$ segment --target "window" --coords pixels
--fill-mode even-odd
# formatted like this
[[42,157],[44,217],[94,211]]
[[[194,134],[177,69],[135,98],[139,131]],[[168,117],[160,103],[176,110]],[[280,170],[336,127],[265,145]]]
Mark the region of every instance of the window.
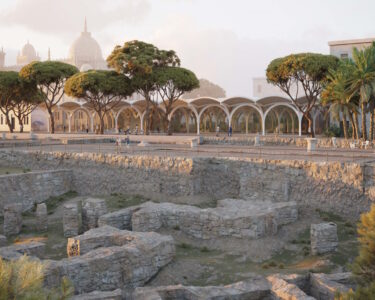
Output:
[[347,59],[348,57],[348,53],[341,53],[340,56],[341,59]]

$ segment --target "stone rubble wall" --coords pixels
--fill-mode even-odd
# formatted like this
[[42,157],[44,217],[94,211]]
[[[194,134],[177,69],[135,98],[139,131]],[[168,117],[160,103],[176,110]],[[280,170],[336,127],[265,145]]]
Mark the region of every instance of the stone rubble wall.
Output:
[[[277,201],[294,201],[298,204],[335,212],[351,218],[357,218],[359,214],[369,209],[370,205],[375,199],[375,164],[331,162],[317,162],[297,160],[273,160],[249,158],[194,158],[147,156],[87,153],[45,153],[36,152],[30,153],[19,151],[0,151],[0,166],[19,166],[34,169],[54,170],[59,169],[69,169],[73,171],[74,183],[72,189],[83,195],[95,195],[115,193],[138,194],[157,200],[179,203],[197,204],[213,199],[234,198]],[[20,198],[27,191],[19,191]]]
[[298,212],[297,207],[295,202],[286,202],[274,203],[266,202],[226,199],[218,202],[218,207],[202,209],[194,206],[182,205],[178,205],[170,203],[158,203],[148,202],[141,205],[139,210],[135,211],[132,216],[132,230],[141,232],[156,231],[163,228],[179,230],[194,238],[206,240],[214,239],[222,237],[231,237],[253,239],[257,239],[276,234],[280,225],[291,223],[297,220]]
[[267,281],[259,276],[251,279],[224,286],[208,286],[204,287],[194,286],[184,286],[180,285],[172,286],[150,287],[144,287],[136,288],[132,296],[132,300],[161,300],[184,299],[202,299],[209,300],[224,299],[233,300],[238,299],[259,300],[268,298],[270,295],[270,287]]
[[[265,136],[259,135],[259,141],[262,146],[295,146],[305,148],[307,147],[307,142],[306,137],[298,137],[274,135],[267,135]],[[228,145],[241,145],[254,146],[255,140],[255,135],[251,136],[234,136],[230,137],[224,136],[220,137],[212,136],[202,136],[203,141],[202,142],[203,144]],[[333,146],[332,138],[324,137],[317,137],[317,148],[332,148]],[[343,138],[336,138],[336,148],[350,148],[350,143],[353,140],[346,140]]]
[[81,246],[81,251],[86,248],[86,253],[57,261],[49,261],[45,273],[45,282],[47,287],[55,287],[64,275],[73,283],[76,294],[90,293],[94,291],[111,291],[119,288],[124,289],[131,289],[143,285],[156,275],[160,268],[171,262],[175,254],[175,249],[173,237],[152,233],[137,233],[118,230],[109,226],[105,226],[92,229],[82,235],[69,240],[71,246],[74,241]]
[[[3,211],[4,205],[11,203],[21,203],[24,211],[31,209],[35,205],[33,204],[41,203],[52,196],[58,196],[72,190],[73,178],[73,172],[70,170],[56,170],[56,168],[51,168],[51,170],[43,171],[35,171],[19,174],[14,174],[0,175],[0,215]],[[0,165],[8,162],[4,156],[0,155]],[[22,163],[22,159],[17,163],[20,167],[24,168],[26,164]]]

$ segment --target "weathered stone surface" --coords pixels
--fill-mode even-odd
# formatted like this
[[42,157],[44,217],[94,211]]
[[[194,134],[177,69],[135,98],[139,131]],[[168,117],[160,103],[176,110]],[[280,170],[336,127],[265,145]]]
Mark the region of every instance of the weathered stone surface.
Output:
[[311,224],[310,234],[311,242],[311,252],[313,255],[322,254],[329,252],[335,251],[338,245],[337,226],[335,223],[329,222],[330,223]]
[[351,277],[351,273],[322,274],[314,273],[310,273],[310,294],[318,300],[333,300],[336,291],[346,292],[354,285],[350,279]]
[[[68,277],[74,285],[76,294],[88,293],[96,290],[105,291],[109,291],[121,288],[133,288],[143,285],[158,272],[158,270],[170,262],[173,258],[175,254],[175,248],[173,238],[152,232],[144,233],[139,233],[128,231],[122,231],[108,226],[104,226],[95,229],[91,229],[82,235],[69,240],[79,241],[81,255],[73,257],[56,262],[52,261],[47,268],[45,278],[47,286],[55,286],[58,281],[64,276]],[[82,255],[82,251],[87,253]]]
[[291,300],[289,299],[298,300],[312,300],[316,299],[310,296],[309,296],[296,285],[288,282],[281,277],[276,275],[272,275],[267,277],[267,280],[270,282],[271,286],[272,295],[273,295],[275,299],[286,300]]
[[98,226],[102,226],[106,225],[114,227],[120,229],[132,230],[132,228],[131,219],[134,212],[140,209],[140,206],[133,206],[131,207],[130,207],[113,212],[105,214],[99,217],[98,222]]
[[16,244],[9,246],[0,248],[0,255],[3,259],[8,260],[14,260],[20,258],[21,256],[25,254],[29,256],[35,256],[39,258],[43,258],[45,249],[45,245],[44,243],[36,242],[30,242],[21,244]]
[[104,291],[95,291],[87,294],[83,294],[75,296],[72,297],[71,300],[121,300],[123,299],[122,295],[122,291],[121,289],[117,289],[113,291],[102,292]]
[[42,204],[38,204],[36,210],[36,230],[39,231],[43,231],[41,232],[47,231],[48,227],[48,222],[47,207],[45,203],[40,203]]
[[[51,168],[53,170],[45,171],[36,171],[18,174],[14,174],[0,175],[0,212],[2,212],[4,205],[12,203],[18,203],[22,204],[23,212],[32,209],[35,204],[44,202],[47,199],[52,196],[59,196],[69,191],[73,190],[73,172],[70,170],[54,170],[55,168]],[[25,168],[25,165],[20,167]]]
[[184,286],[180,285],[174,286],[148,287],[140,287],[135,290],[133,294],[133,300],[159,300],[182,299],[196,299],[215,300],[220,299],[235,300],[239,299],[256,300],[264,299],[268,296],[270,296],[270,287],[267,281],[261,277],[258,277],[224,286],[208,286],[204,287],[190,286]]
[[0,235],[0,247],[2,247],[6,246],[7,242],[7,239],[4,235]]
[[[61,168],[73,170],[73,175],[74,183],[72,189],[83,195],[93,195],[114,193],[139,194],[154,200],[196,204],[211,199],[235,198],[257,200],[284,201],[286,191],[290,201],[295,201],[300,205],[334,212],[352,219],[358,218],[360,213],[368,211],[375,198],[375,163],[335,162],[318,162],[314,161],[247,158],[208,158],[168,157],[152,155],[134,155],[93,153],[35,152],[10,151],[2,150],[0,154],[0,162],[5,166],[44,170],[55,170]],[[27,183],[22,182],[24,189],[19,190],[18,198],[26,197],[28,192]],[[0,195],[6,195],[6,185],[0,185]]]
[[11,203],[13,204],[8,204],[4,206],[4,213],[3,211],[4,216],[3,233],[7,236],[16,235],[21,231],[22,225],[22,204],[18,203]]
[[67,237],[75,236],[79,234],[79,223],[80,221],[79,216],[79,212],[78,203],[74,202],[76,203],[65,203],[63,207],[63,226],[64,236]]
[[82,226],[84,231],[86,231],[90,229],[95,228],[98,226],[98,221],[99,217],[107,213],[107,209],[105,199],[89,198],[85,200],[84,199],[82,206]]
[[163,227],[172,229],[177,227],[183,232],[195,238],[202,239],[213,239],[219,237],[230,236],[240,238],[258,239],[264,236],[276,234],[279,225],[287,224],[297,220],[298,211],[295,202],[282,202],[278,203],[246,201],[242,200],[225,199],[218,202],[218,206],[214,208],[201,209],[194,206],[182,205],[178,205],[170,203],[158,203],[148,202],[141,205],[139,210],[135,211],[132,217],[132,228],[136,231],[156,231]]

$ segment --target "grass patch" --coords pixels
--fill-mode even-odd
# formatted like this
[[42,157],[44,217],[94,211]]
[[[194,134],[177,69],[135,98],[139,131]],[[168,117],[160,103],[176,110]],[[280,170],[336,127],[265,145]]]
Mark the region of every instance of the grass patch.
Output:
[[105,196],[108,211],[112,212],[121,209],[132,206],[135,206],[143,203],[149,201],[149,199],[144,197],[140,195],[129,195],[118,193],[113,193],[108,196]]
[[20,168],[4,167],[0,167],[0,175],[18,174],[22,173],[24,169]]
[[73,191],[71,191],[59,196],[55,196],[48,198],[45,202],[47,206],[47,208],[48,214],[52,214],[60,204],[77,196],[78,195],[77,192]]

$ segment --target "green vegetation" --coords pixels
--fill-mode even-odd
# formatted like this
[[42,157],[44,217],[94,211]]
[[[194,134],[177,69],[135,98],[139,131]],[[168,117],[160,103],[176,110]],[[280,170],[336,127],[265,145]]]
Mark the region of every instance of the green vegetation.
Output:
[[98,116],[100,121],[100,133],[104,135],[104,119],[107,113],[113,109],[124,99],[133,93],[133,89],[129,78],[121,74],[119,74],[113,71],[95,70],[75,74],[66,81],[64,90],[67,95],[78,98],[83,99],[94,109]]
[[59,196],[55,196],[48,198],[45,202],[47,206],[48,215],[49,214],[53,214],[56,208],[64,202],[77,196],[78,195],[77,192],[73,191],[71,191]]
[[65,278],[62,280],[60,288],[53,290],[49,290],[43,287],[43,264],[38,261],[30,260],[26,255],[17,260],[8,262],[0,259],[0,300],[17,299],[31,300],[56,299],[62,300],[69,299],[73,294],[73,289],[69,281]]
[[143,203],[149,201],[149,199],[139,195],[129,195],[118,193],[112,193],[112,194],[108,196],[103,196],[106,200],[107,208],[110,212],[118,210],[124,208],[132,206],[135,206]]
[[56,61],[46,61],[44,62],[33,62],[25,66],[20,70],[19,75],[26,80],[37,85],[42,96],[45,107],[49,114],[51,126],[51,132],[54,133],[55,129],[55,124],[53,110],[55,106],[59,103],[64,95],[64,87],[66,79],[67,79],[76,73],[78,73],[78,69],[72,65]]
[[[293,102],[307,120],[308,119],[310,131],[313,137],[315,136],[314,132],[313,123],[311,112],[314,106],[318,103],[320,94],[322,91],[327,80],[328,70],[337,68],[338,60],[335,56],[310,53],[302,53],[300,54],[292,54],[285,57],[275,59],[268,65],[266,73],[268,82],[280,88]],[[305,96],[306,101],[302,102],[299,100]],[[297,84],[303,88],[300,89],[295,89]],[[302,93],[298,94],[298,90],[305,91]]]

